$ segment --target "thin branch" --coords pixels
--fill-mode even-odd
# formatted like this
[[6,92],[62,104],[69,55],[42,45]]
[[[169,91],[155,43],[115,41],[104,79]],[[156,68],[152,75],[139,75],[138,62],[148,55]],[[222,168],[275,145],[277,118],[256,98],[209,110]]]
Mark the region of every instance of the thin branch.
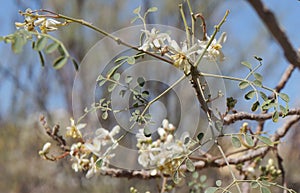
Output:
[[275,88],[276,91],[279,92],[284,88],[287,82],[290,78],[295,69],[295,66],[291,64],[286,68],[286,69],[281,78],[279,82]]
[[[283,159],[279,154],[278,150],[277,148],[275,152],[276,154],[278,165],[278,167],[281,171],[282,182],[281,182],[285,188],[286,188],[287,188],[287,184],[286,180],[284,167],[283,164]],[[287,193],[286,189],[285,189],[283,193]]]
[[[229,125],[237,121],[246,120],[264,121],[272,118],[273,113],[260,114],[256,114],[245,112],[238,112],[234,114],[229,114],[224,117],[224,125]],[[300,115],[300,109],[290,109],[286,116],[296,115]],[[279,114],[282,118],[283,114],[281,111]]]
[[248,1],[255,10],[261,19],[267,27],[273,36],[277,41],[280,45],[284,52],[285,58],[292,64],[300,68],[300,59],[299,55],[292,45],[283,29],[280,26],[273,12],[268,9],[262,2],[261,0],[248,0]]

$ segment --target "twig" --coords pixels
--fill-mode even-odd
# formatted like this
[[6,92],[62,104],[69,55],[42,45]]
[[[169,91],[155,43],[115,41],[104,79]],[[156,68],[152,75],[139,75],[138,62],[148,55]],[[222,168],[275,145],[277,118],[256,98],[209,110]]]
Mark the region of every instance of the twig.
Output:
[[[229,125],[237,121],[246,120],[264,121],[272,118],[272,113],[260,114],[256,114],[245,112],[238,112],[234,114],[229,114],[224,117],[224,125]],[[300,109],[290,109],[286,116],[296,115],[300,115]],[[283,116],[283,113],[281,112],[279,112],[279,116]]]
[[[234,181],[234,183],[237,179],[233,172],[233,171],[228,161],[228,159],[225,154],[222,148],[218,143],[216,139],[216,143],[215,143],[217,146],[227,166],[229,171],[231,174],[232,178]],[[241,193],[241,190],[237,182],[236,185],[236,186],[239,193]]]
[[[287,184],[285,176],[285,172],[283,164],[283,159],[279,154],[278,149],[275,150],[275,151],[277,159],[278,165],[278,167],[281,171],[282,182],[281,182],[285,188],[286,188],[287,188]],[[282,193],[287,193],[286,189],[284,189],[284,192]]]
[[286,69],[281,78],[279,82],[275,88],[276,91],[279,92],[284,88],[287,82],[290,78],[295,69],[295,66],[291,64],[286,68]]

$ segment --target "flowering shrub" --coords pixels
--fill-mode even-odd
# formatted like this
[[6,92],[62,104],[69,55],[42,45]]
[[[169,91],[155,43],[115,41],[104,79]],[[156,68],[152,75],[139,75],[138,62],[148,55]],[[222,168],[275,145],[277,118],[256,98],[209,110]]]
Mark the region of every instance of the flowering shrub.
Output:
[[[224,126],[231,124],[238,120],[250,119],[260,121],[271,119],[275,122],[281,117],[295,114],[299,111],[289,111],[289,96],[277,89],[273,89],[263,84],[263,76],[256,71],[262,66],[262,58],[256,56],[257,66],[253,67],[249,62],[241,62],[250,72],[243,78],[226,76],[202,71],[205,62],[221,63],[226,57],[222,50],[227,37],[225,32],[218,34],[230,11],[227,11],[211,35],[206,32],[205,18],[200,14],[194,14],[188,0],[184,5],[188,7],[189,13],[184,13],[181,4],[180,9],[186,37],[183,41],[178,41],[172,36],[172,32],[162,31],[154,27],[150,29],[146,23],[146,16],[151,13],[157,11],[156,7],[149,8],[142,17],[140,6],[134,10],[135,17],[132,22],[140,19],[144,25],[139,34],[134,34],[140,37],[140,45],[131,45],[124,40],[85,21],[46,10],[35,10],[27,9],[19,14],[25,17],[23,22],[16,22],[17,31],[13,34],[0,38],[7,43],[11,43],[13,50],[17,53],[21,52],[26,42],[31,41],[44,66],[44,54],[50,54],[56,51],[60,54],[53,62],[54,69],[61,69],[70,59],[78,71],[79,66],[59,40],[48,34],[72,23],[77,23],[90,28],[104,35],[117,43],[135,51],[134,55],[130,56],[124,55],[115,59],[115,65],[104,74],[100,74],[95,82],[100,86],[108,85],[108,92],[112,93],[121,87],[119,94],[121,98],[130,93],[134,102],[129,108],[123,109],[114,108],[112,101],[107,98],[103,98],[92,104],[90,109],[86,108],[78,119],[71,118],[70,126],[66,127],[64,136],[60,135],[60,128],[57,124],[51,128],[48,124],[45,117],[41,117],[41,122],[47,134],[56,142],[63,152],[58,155],[53,155],[51,151],[52,143],[46,142],[38,155],[47,160],[55,161],[65,158],[70,158],[71,167],[76,172],[82,172],[89,178],[96,174],[133,177],[137,176],[146,178],[155,177],[161,177],[163,181],[161,192],[169,191],[165,179],[170,177],[176,184],[183,180],[187,172],[193,172],[194,181],[190,185],[193,190],[197,191],[205,187],[207,193],[220,192],[231,192],[234,188],[241,193],[240,183],[250,183],[252,188],[259,188],[262,193],[270,193],[270,186],[278,187],[290,192],[296,192],[274,182],[283,172],[275,166],[273,159],[269,159],[267,166],[255,167],[270,149],[277,148],[279,139],[284,136],[276,135],[270,137],[260,130],[254,131],[246,122],[242,124],[239,133],[224,133]],[[187,78],[194,90],[195,94],[208,122],[208,129],[204,132],[197,132],[195,136],[188,132],[182,132],[180,136],[176,134],[176,126],[169,122],[168,119],[162,118],[162,125],[152,132],[150,127],[153,123],[153,116],[149,110],[151,105]],[[143,77],[138,77],[133,88],[131,84],[134,80],[132,76],[123,77],[118,70],[126,63],[132,65],[139,65],[137,60],[143,60],[147,55],[176,67],[183,74],[180,78],[161,93],[154,97],[145,87],[147,80]],[[251,111],[261,111],[257,114],[240,113],[235,110],[236,100],[231,97],[226,98],[226,111],[222,112],[211,103],[225,97],[223,91],[217,91],[217,97],[210,94],[215,88],[208,85],[205,78],[225,79],[238,82],[240,90],[250,89],[245,95],[246,100],[256,99],[251,106]],[[137,162],[144,169],[130,170],[115,167],[110,161],[116,157],[116,153],[123,139],[132,132],[135,134]],[[92,135],[85,134],[85,130],[90,126],[89,122],[83,123],[88,115],[95,111],[100,112],[102,120],[108,120],[111,114],[126,111],[130,112],[129,129],[117,124],[110,130],[106,128],[95,128]],[[210,166],[219,167],[228,166],[233,182],[222,187],[222,181],[216,181],[216,186],[206,188],[203,184],[207,177],[201,177],[198,183],[199,174],[194,172]],[[230,153],[225,153],[219,141],[222,138],[230,138],[233,146],[240,150]],[[212,156],[202,149],[211,141],[219,150],[221,157]],[[200,19],[202,23],[203,39],[195,39],[195,22]],[[242,163],[243,167],[236,168],[241,174],[240,179],[236,176],[231,165],[237,165]],[[235,159],[230,156],[242,152],[248,152],[239,159]],[[190,15],[191,26],[187,25],[186,14]],[[130,192],[138,192],[133,186]],[[259,170],[261,175],[256,175]]]

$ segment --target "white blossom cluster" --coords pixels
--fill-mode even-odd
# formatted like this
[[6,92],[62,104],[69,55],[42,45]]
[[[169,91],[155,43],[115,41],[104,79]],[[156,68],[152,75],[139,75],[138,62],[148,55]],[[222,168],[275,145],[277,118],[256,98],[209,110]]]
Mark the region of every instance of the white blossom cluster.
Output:
[[206,48],[211,39],[212,38],[206,35],[206,40],[199,40],[193,45],[189,46],[186,41],[179,44],[174,40],[172,40],[169,34],[165,33],[161,33],[153,27],[151,31],[147,30],[142,30],[146,37],[142,45],[138,49],[145,51],[150,51],[164,55],[170,58],[173,62],[174,66],[180,69],[184,70],[184,72],[188,73],[191,67],[195,62],[195,58],[200,55],[205,51],[204,55],[203,57],[210,60],[217,61],[223,61],[225,57],[222,51],[222,45],[226,40],[226,33],[222,33],[218,40],[215,39],[214,38],[206,50]]
[[[72,144],[70,150],[69,155],[71,158],[72,164],[72,168],[76,172],[82,171],[86,173],[86,177],[89,178],[95,174],[106,168],[109,163],[109,159],[115,155],[111,151],[117,147],[118,143],[113,137],[120,132],[120,127],[116,126],[110,131],[103,128],[96,129],[94,138],[90,141],[84,142],[82,138],[82,134],[80,130],[84,128],[87,124],[75,124],[75,120],[71,119],[71,126],[67,127],[66,137],[70,137],[75,139],[79,139],[80,142],[76,142]],[[39,151],[40,156],[46,159],[48,158],[47,154],[48,154],[52,143],[47,142],[41,151]]]
[[42,33],[46,33],[48,32],[57,30],[59,26],[65,25],[64,24],[56,20],[55,19],[42,17],[37,14],[33,15],[32,11],[29,7],[25,12],[25,17],[24,22],[15,22],[15,25],[17,29],[23,28],[24,29],[27,31],[29,31],[38,32],[37,28]]
[[174,173],[181,164],[183,159],[190,153],[189,146],[190,145],[183,143],[188,136],[188,134],[183,134],[180,139],[176,139],[174,135],[175,128],[168,120],[164,119],[162,123],[162,127],[158,128],[157,132],[158,132],[159,137],[157,140],[153,141],[151,137],[145,137],[142,128],[136,135],[137,141],[137,145],[139,152],[138,163],[144,167],[148,169],[153,169],[151,174],[155,175],[158,170],[166,174],[170,174]]

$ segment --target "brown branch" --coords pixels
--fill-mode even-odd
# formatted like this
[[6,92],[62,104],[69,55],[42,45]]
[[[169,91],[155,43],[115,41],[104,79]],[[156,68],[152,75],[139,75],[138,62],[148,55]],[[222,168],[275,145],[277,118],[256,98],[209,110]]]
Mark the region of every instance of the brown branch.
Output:
[[[107,167],[107,168],[101,170],[100,174],[115,177],[139,178],[147,179],[154,178],[158,178],[163,176],[170,177],[159,172],[158,171],[155,175],[151,174],[151,171],[141,170],[128,170],[116,168],[111,168]],[[251,149],[244,155],[240,156],[236,158],[232,158],[228,157],[227,159],[230,165],[235,165],[246,162],[258,157],[264,157],[272,147],[262,147],[258,149]],[[219,157],[213,158],[209,157],[205,159],[195,162],[194,164],[197,170],[200,170],[209,167],[223,167],[227,165],[224,159]],[[47,124],[45,117],[41,116],[40,120],[46,131],[49,136],[53,137],[53,139],[59,143],[61,147],[64,146],[64,151],[67,152],[69,151],[63,138],[58,135],[58,130],[56,130],[54,126],[52,130]],[[282,128],[279,128],[272,138],[271,138],[273,142],[277,141],[281,138],[285,136],[289,129],[296,123],[300,120],[300,116],[295,116],[289,121],[284,124]],[[185,164],[180,168],[182,172],[187,171]],[[242,151],[237,151],[234,153],[239,153]],[[227,154],[232,155],[233,153]]]
[[[278,167],[281,171],[282,182],[281,182],[286,189],[287,187],[286,177],[285,170],[283,164],[283,159],[279,154],[278,149],[276,149],[275,153],[277,158],[278,166]],[[286,193],[286,190],[284,190],[284,193]]]
[[47,134],[48,135],[55,141],[59,144],[58,145],[63,151],[68,152],[70,151],[69,147],[67,145],[66,140],[62,137],[64,136],[59,135],[59,125],[54,125],[52,129],[47,123],[45,116],[41,115],[40,118],[40,122],[45,130]]
[[285,86],[287,82],[290,78],[292,74],[295,69],[295,66],[291,64],[286,68],[286,69],[282,76],[281,77],[280,81],[279,82],[275,88],[275,89],[277,92],[281,92],[281,91]]
[[277,130],[272,138],[273,141],[277,141],[281,138],[285,136],[288,131],[292,126],[293,125],[299,121],[300,120],[300,116],[295,116],[292,118],[284,124],[281,128],[277,129]]
[[263,4],[261,0],[248,0],[248,1],[255,10],[261,19],[267,27],[273,36],[277,41],[280,45],[284,52],[285,58],[292,64],[300,68],[300,58],[297,52],[293,47],[287,36],[284,31],[279,25],[279,24],[272,11],[271,11]]
[[[234,114],[229,114],[224,117],[224,125],[228,125],[233,123],[237,121],[246,120],[264,121],[272,118],[272,113],[260,114],[256,114],[245,112],[238,112]],[[290,109],[286,116],[296,115],[300,115],[300,109]],[[282,118],[283,114],[281,111],[279,114]]]

